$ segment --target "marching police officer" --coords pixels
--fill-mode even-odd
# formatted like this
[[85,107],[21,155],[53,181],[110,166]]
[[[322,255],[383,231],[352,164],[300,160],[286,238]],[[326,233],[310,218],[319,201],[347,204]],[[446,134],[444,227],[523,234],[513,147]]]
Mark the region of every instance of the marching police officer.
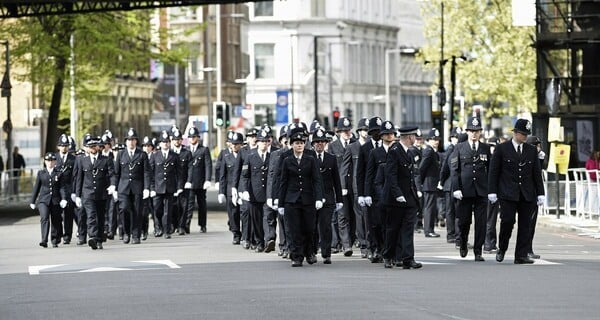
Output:
[[[149,228],[149,218],[152,217],[154,226],[154,233],[155,237],[156,237],[160,228],[160,222],[158,225],[155,217],[153,207],[153,199],[149,198],[143,199],[142,220],[142,241],[146,240]],[[149,136],[145,136],[142,140],[142,150],[147,156],[150,162],[150,156],[154,153],[155,149],[155,144]]]
[[530,244],[530,231],[531,219],[536,206],[543,203],[545,199],[543,186],[541,169],[536,148],[526,142],[527,136],[531,134],[531,121],[524,119],[518,119],[515,124],[512,139],[498,145],[492,157],[490,165],[488,192],[488,200],[493,203],[500,201],[501,220],[499,238],[499,247],[496,257],[497,262],[502,262],[507,249],[509,240],[516,220],[516,214],[519,214],[517,239],[514,264],[530,264],[534,262],[528,256],[528,248]]
[[438,189],[442,190],[444,195],[443,206],[443,211],[442,215],[445,219],[447,234],[447,243],[455,243],[458,236],[458,232],[456,229],[456,216],[454,200],[451,190],[450,167],[449,163],[450,157],[454,150],[455,146],[458,142],[458,136],[462,131],[460,127],[454,127],[451,131],[449,139],[450,140],[450,144],[445,153],[442,162],[441,160],[440,176]]
[[[532,245],[533,239],[535,234],[535,230],[536,226],[539,207],[539,204],[535,209],[532,215],[530,230],[530,240],[528,250],[528,257],[531,259],[540,259],[540,255],[534,253]],[[544,166],[545,154],[541,148],[541,140],[536,136],[531,135],[527,138],[526,143],[532,145],[536,147],[538,159],[539,159],[540,166],[543,170]]]
[[419,175],[419,181],[423,194],[423,208],[422,212],[423,218],[423,224],[425,237],[439,237],[440,235],[434,232],[435,223],[438,213],[437,200],[437,186],[439,182],[440,162],[440,157],[437,150],[438,148],[440,136],[439,132],[436,128],[432,128],[429,133],[426,140],[426,145],[422,150],[422,158],[418,167]]
[[337,164],[337,160],[335,156],[325,151],[328,141],[327,135],[324,129],[318,128],[312,136],[312,140],[313,150],[316,152],[323,189],[323,193],[325,201],[323,207],[317,210],[317,232],[315,234],[315,240],[314,253],[320,247],[324,264],[331,264],[332,223],[332,217],[335,211],[338,211],[343,208],[343,203],[340,179],[339,170]]
[[187,209],[187,214],[185,218],[185,225],[180,225],[180,232],[182,227],[189,229],[192,220],[194,203],[196,202],[198,206],[198,225],[202,233],[206,233],[207,214],[206,197],[206,190],[211,186],[212,166],[211,156],[208,147],[202,146],[200,142],[200,132],[198,128],[194,127],[190,127],[188,131],[189,147],[191,154],[191,159],[188,165],[187,181],[183,187],[190,190],[190,194]]
[[488,191],[487,180],[489,164],[491,153],[488,145],[479,141],[482,129],[480,118],[475,117],[469,117],[466,129],[468,140],[457,144],[450,160],[451,176],[453,196],[457,201],[456,213],[458,220],[460,256],[464,258],[468,252],[467,244],[473,214],[474,218],[474,241],[473,250],[476,261],[484,261],[482,250],[485,241],[487,214],[487,195]]
[[120,215],[123,217],[124,233],[123,243],[130,243],[130,237],[133,244],[139,244],[142,231],[142,223],[143,199],[149,198],[149,181],[150,173],[147,154],[137,147],[138,139],[137,132],[131,127],[127,132],[125,139],[126,145],[126,149],[119,152],[115,161],[115,176],[118,182],[117,192],[117,196],[112,198],[118,198]]
[[70,139],[66,134],[62,134],[59,138],[57,143],[58,149],[56,156],[57,161],[56,163],[56,167],[61,173],[61,177],[63,178],[65,191],[67,195],[67,206],[62,210],[63,214],[63,244],[69,244],[71,240],[73,229],[73,222],[76,221],[74,200],[75,198],[73,191],[73,171],[75,160],[75,156],[69,151],[70,145]]
[[[267,200],[266,205],[276,210],[278,206],[278,195],[279,177],[280,179],[279,171],[282,155],[289,150],[288,135],[289,125],[281,126],[278,139],[281,147],[271,153],[268,174],[268,183],[266,192]],[[278,255],[287,258],[289,254],[288,247],[289,240],[289,235],[286,229],[284,214],[283,216],[278,213],[279,237],[279,250]]]
[[229,132],[227,137],[229,144],[229,152],[225,153],[221,162],[220,177],[218,177],[219,185],[219,203],[225,202],[227,207],[228,217],[228,226],[233,235],[233,239],[232,243],[239,246],[241,239],[240,216],[240,207],[238,203],[238,194],[235,184],[241,168],[241,161],[240,151],[243,141],[243,134],[236,132]]
[[[119,215],[118,204],[111,196],[107,201],[106,209],[105,226],[104,231],[107,239],[114,239],[114,234],[117,228],[117,221],[122,217]],[[101,154],[107,157],[112,160],[116,159],[114,151],[112,147],[112,134],[110,130],[105,130],[105,133],[101,137]],[[121,226],[123,221],[120,221]]]
[[305,153],[305,139],[304,128],[296,128],[291,131],[290,139],[293,151],[282,160],[281,167],[281,179],[279,187],[279,213],[285,216],[287,229],[290,234],[290,240],[289,248],[293,267],[301,267],[305,258],[310,265],[317,262],[313,249],[313,240],[316,223],[316,210],[323,208],[323,200],[322,182],[317,161],[314,156]]
[[240,207],[240,213],[242,241],[242,245],[245,250],[251,248],[256,249],[256,247],[251,245],[251,233],[250,212],[250,208],[248,202],[241,199],[240,194],[237,189],[239,185],[241,176],[241,166],[245,160],[250,151],[251,151],[257,147],[257,138],[258,130],[255,128],[251,128],[246,131],[246,145],[242,147],[240,151],[241,161],[239,173],[235,185],[236,190],[235,191],[238,195],[238,202],[241,202]]
[[[177,196],[177,200],[175,202],[175,208],[173,212],[172,223],[178,230],[178,235],[183,235],[190,233],[188,222],[187,223],[188,208],[190,204],[191,190],[184,188],[184,191]],[[183,139],[181,131],[177,128],[173,128],[171,132],[171,143],[172,149],[179,157],[180,164],[179,165],[182,171],[182,180],[187,182],[189,165],[192,159],[192,155],[190,151],[182,145],[182,139]],[[189,209],[193,215],[193,202],[191,202],[192,208]],[[169,233],[172,226],[162,226],[168,228]]]
[[[384,268],[393,268],[393,259],[397,258],[396,264],[406,269],[416,269],[421,268],[422,264],[414,260],[414,231],[417,214],[420,205],[415,178],[416,164],[408,149],[414,144],[418,127],[404,127],[399,129],[401,141],[390,148],[385,167],[385,183],[383,191],[383,196],[386,213],[385,247],[383,252]],[[397,248],[402,252],[396,252]]]
[[30,206],[33,211],[36,207],[36,201],[38,201],[37,207],[39,210],[41,226],[41,241],[39,245],[45,248],[47,247],[49,228],[51,231],[51,242],[53,247],[57,247],[61,240],[62,234],[62,228],[61,209],[67,208],[67,194],[65,185],[71,181],[65,180],[60,169],[56,167],[57,156],[52,153],[47,153],[44,158],[45,168],[38,171],[30,203]]
[[101,142],[100,137],[93,137],[86,134],[85,145],[88,149],[88,154],[77,158],[75,174],[75,183],[76,205],[83,208],[87,216],[87,225],[88,245],[94,250],[102,248],[104,221],[106,206],[106,201],[108,197],[116,192],[115,186],[117,182],[114,172],[114,164],[112,160],[100,154],[99,151]]
[[160,149],[150,155],[149,164],[149,180],[150,196],[153,200],[155,223],[160,226],[164,233],[165,239],[171,239],[171,221],[174,197],[183,191],[183,182],[181,178],[181,169],[178,155],[170,149],[170,139],[168,131],[162,131],[160,138]]
[[[496,253],[498,248],[497,247],[497,232],[496,228],[499,209],[499,202],[491,203],[488,199],[487,211],[486,234],[486,238],[484,244],[484,253]],[[495,148],[498,142],[498,138],[494,137],[490,137],[487,142],[490,147],[490,152],[493,156]]]

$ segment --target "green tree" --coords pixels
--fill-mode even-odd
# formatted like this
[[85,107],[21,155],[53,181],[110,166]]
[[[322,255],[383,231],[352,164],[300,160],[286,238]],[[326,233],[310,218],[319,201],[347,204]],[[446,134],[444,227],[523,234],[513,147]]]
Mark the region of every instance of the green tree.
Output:
[[[134,75],[138,72],[148,72],[151,58],[169,62],[182,62],[182,52],[161,50],[161,45],[152,42],[150,23],[150,11],[141,11],[113,12],[72,15],[46,16],[5,20],[0,21],[0,36],[10,40],[13,63],[23,67],[24,72],[14,75],[24,81],[29,81],[40,88],[37,98],[48,106],[48,121],[47,138],[44,151],[54,150],[57,138],[59,119],[69,119],[68,99],[69,71],[71,52],[73,50],[76,75],[75,88],[79,113],[90,112],[92,121],[101,119],[102,115],[94,111],[94,101],[109,92],[111,79],[120,74]],[[81,124],[82,131],[94,123]],[[70,46],[72,36],[74,45]]]
[[[513,116],[520,112],[533,112],[537,110],[535,89],[536,63],[535,49],[532,45],[535,34],[534,27],[516,27],[512,25],[511,0],[444,0],[444,59],[449,59],[453,56],[466,55],[469,60],[463,63],[457,62],[456,78],[461,90],[466,98],[467,104],[481,103],[486,105],[486,117],[508,115]],[[429,41],[421,52],[421,58],[425,60],[440,61],[441,1],[423,1],[421,7],[425,23],[425,36]],[[445,87],[450,89],[450,62],[445,67]],[[430,68],[436,68],[439,64],[430,64]]]

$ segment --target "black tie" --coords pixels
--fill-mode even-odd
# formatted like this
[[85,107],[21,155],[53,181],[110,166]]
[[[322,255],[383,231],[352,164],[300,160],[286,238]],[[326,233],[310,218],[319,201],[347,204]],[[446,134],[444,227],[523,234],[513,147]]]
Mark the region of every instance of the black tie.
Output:
[[298,165],[300,165],[301,159],[301,157],[298,157],[297,159]]
[[344,142],[344,149],[346,149],[348,145],[348,141],[346,139]]
[[261,153],[261,157],[263,164],[265,161],[265,154],[263,153]]
[[517,150],[518,155],[521,156],[522,152],[521,149],[521,145],[518,145]]
[[318,157],[321,164],[323,161],[322,154],[320,153],[319,152]]
[[94,165],[95,159],[96,158],[92,156],[91,159],[91,164]]
[[472,144],[472,150],[475,151],[476,151],[476,145],[474,141]]

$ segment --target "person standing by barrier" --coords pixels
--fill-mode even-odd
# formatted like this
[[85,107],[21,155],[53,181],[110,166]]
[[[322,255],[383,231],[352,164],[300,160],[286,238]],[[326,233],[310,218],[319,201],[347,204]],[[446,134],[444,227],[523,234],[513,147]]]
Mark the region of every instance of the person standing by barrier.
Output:
[[534,262],[528,256],[528,249],[530,238],[530,228],[532,215],[537,205],[542,204],[545,200],[541,169],[535,147],[526,143],[527,136],[531,134],[531,121],[524,119],[517,119],[513,130],[514,134],[512,139],[497,146],[490,163],[488,183],[488,198],[491,203],[500,202],[501,221],[499,239],[499,249],[496,255],[496,261],[503,262],[515,221],[517,212],[519,216],[517,238],[514,264],[530,264]]
[[14,145],[13,152],[13,161],[12,184],[12,194],[16,195],[16,199],[19,200],[19,190],[20,176],[22,175],[26,165],[24,158],[19,152],[19,147]]
[[30,206],[33,211],[36,207],[36,201],[38,201],[37,208],[39,209],[41,228],[41,241],[39,245],[45,248],[47,247],[49,229],[51,229],[51,242],[53,247],[57,247],[61,240],[62,234],[62,230],[61,208],[67,208],[67,193],[65,187],[65,183],[69,183],[62,178],[62,172],[56,166],[57,159],[55,153],[47,153],[44,158],[45,168],[38,172],[31,199]]
[[597,180],[597,176],[595,170],[600,170],[600,150],[596,150],[591,154],[590,158],[586,161],[585,166],[586,170],[590,171],[589,172],[590,180],[594,182],[598,181]]

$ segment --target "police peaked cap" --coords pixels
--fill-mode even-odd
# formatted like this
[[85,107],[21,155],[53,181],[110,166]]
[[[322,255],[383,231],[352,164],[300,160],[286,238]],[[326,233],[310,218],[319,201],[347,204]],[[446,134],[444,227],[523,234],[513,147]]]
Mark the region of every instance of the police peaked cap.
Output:
[[200,130],[196,127],[193,126],[189,128],[188,133],[188,137],[200,137]]
[[379,131],[381,128],[382,123],[383,125],[383,120],[379,117],[373,117],[369,119],[368,126],[368,133],[371,134],[372,134],[373,131]]
[[440,133],[438,129],[434,128],[432,128],[429,133],[427,137],[428,140],[439,140],[440,138]]
[[61,136],[59,137],[57,145],[60,146],[68,146],[70,145],[70,141],[68,136],[65,134],[61,134]]
[[526,119],[520,118],[515,123],[515,125],[513,131],[519,132],[526,135],[530,135],[531,133],[531,123],[530,121]]
[[53,153],[49,152],[45,154],[44,159],[44,160],[51,161],[56,161],[57,159],[56,155]]
[[369,128],[368,123],[369,119],[367,118],[361,118],[358,123],[356,131],[358,132],[359,131],[363,130],[367,131]]
[[262,129],[261,129],[257,135],[257,141],[268,141],[270,137],[271,137],[269,132],[266,131],[268,130]]
[[126,134],[125,139],[125,140],[136,139],[136,140],[138,139],[138,135],[136,130],[133,128],[129,128]]
[[396,130],[392,122],[390,121],[385,121],[381,124],[380,129],[380,135],[387,134],[396,134]]
[[329,140],[327,136],[327,132],[322,128],[319,128],[312,134],[311,139],[311,143],[322,142],[328,142]]
[[416,126],[406,126],[398,129],[400,135],[417,135],[418,129],[418,127]]
[[338,119],[337,126],[337,131],[351,131],[352,129],[352,124],[351,120],[347,117],[342,117]]
[[254,128],[251,128],[246,131],[246,137],[248,137],[257,136],[258,134],[258,129]]
[[466,130],[471,131],[477,131],[482,130],[481,122],[480,118],[476,117],[469,117],[467,124]]
[[160,135],[158,140],[160,141],[158,142],[170,142],[170,138],[169,133],[165,130],[163,130]]

